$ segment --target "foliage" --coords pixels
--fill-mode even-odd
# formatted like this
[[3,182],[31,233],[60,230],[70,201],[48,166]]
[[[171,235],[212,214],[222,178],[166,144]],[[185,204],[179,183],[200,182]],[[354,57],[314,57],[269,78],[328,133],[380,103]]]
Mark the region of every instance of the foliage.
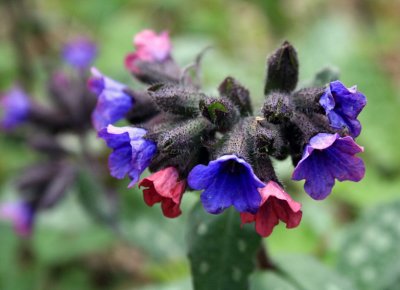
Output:
[[[281,224],[274,235],[264,241],[279,271],[259,271],[251,277],[250,289],[317,290],[354,289],[395,290],[400,280],[399,268],[398,229],[397,225],[399,188],[400,134],[396,131],[400,118],[398,33],[399,19],[396,13],[399,8],[397,1],[343,1],[334,5],[321,1],[280,1],[278,6],[274,1],[205,0],[182,4],[177,0],[127,1],[43,1],[32,1],[34,15],[43,22],[52,50],[44,54],[40,52],[40,41],[34,37],[30,42],[30,53],[33,58],[32,92],[39,98],[43,93],[39,84],[43,82],[46,66],[45,55],[54,60],[59,56],[53,52],[70,36],[82,33],[92,35],[101,47],[97,66],[122,81],[130,81],[130,76],[122,70],[123,57],[131,48],[131,40],[134,33],[146,27],[170,30],[175,44],[175,50],[181,64],[187,64],[201,48],[211,44],[215,46],[204,58],[204,82],[207,88],[215,88],[222,81],[221,77],[230,74],[248,86],[257,106],[262,102],[262,87],[264,72],[260,60],[284,39],[290,40],[297,48],[301,61],[300,78],[313,82],[313,73],[333,64],[340,69],[341,80],[348,85],[358,84],[368,98],[368,104],[360,118],[365,127],[359,142],[365,146],[364,158],[367,165],[366,179],[360,184],[338,184],[330,198],[323,205],[309,200],[302,200],[305,213],[301,227],[287,232]],[[186,222],[197,222],[189,212],[198,197],[194,193],[183,205],[183,218],[179,220],[165,220],[157,208],[146,208],[137,189],[125,190],[125,181],[117,184],[122,199],[120,205],[120,224],[112,229],[100,225],[81,208],[79,191],[72,191],[60,206],[39,219],[36,235],[32,240],[20,241],[8,225],[0,224],[0,289],[86,289],[190,289],[189,271],[184,235]],[[19,173],[19,168],[37,158],[17,143],[1,134],[0,145],[2,156],[0,163],[1,197],[4,201],[11,196],[12,191],[8,181]],[[18,76],[18,57],[13,42],[8,37],[9,25],[0,31],[0,88],[5,91]],[[279,173],[293,193],[301,187],[289,181],[289,166],[283,165]],[[6,6],[1,6],[1,15],[8,21]],[[246,256],[243,267],[248,267],[250,261]],[[190,234],[192,250],[195,236]],[[208,281],[195,278],[201,284]],[[93,210],[104,209],[101,204]],[[88,199],[86,205],[94,205]],[[232,277],[233,271],[224,278]],[[354,261],[363,265],[353,265]]]

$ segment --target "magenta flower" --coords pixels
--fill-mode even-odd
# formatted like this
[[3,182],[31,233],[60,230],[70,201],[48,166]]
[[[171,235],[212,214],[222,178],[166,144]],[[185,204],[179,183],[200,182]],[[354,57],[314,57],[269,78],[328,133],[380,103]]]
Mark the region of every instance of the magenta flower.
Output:
[[98,135],[105,140],[107,146],[113,149],[113,151],[109,157],[109,167],[111,175],[116,178],[121,179],[128,175],[131,180],[131,182],[128,187],[131,187],[135,185],[139,179],[140,175],[150,164],[152,157],[155,155],[157,148],[154,142],[145,139],[142,137],[146,134],[146,130],[140,128],[128,127],[116,127],[112,125],[108,125],[107,127],[99,131]]
[[306,179],[304,187],[306,192],[314,199],[321,200],[327,197],[331,191],[336,179],[340,181],[348,180],[358,182],[364,177],[365,171],[365,166],[361,158],[354,156],[358,153],[363,152],[363,147],[359,146],[350,136],[342,137],[336,134],[319,133],[310,140],[308,145],[306,145],[302,158],[298,163],[293,173],[292,179],[297,180]]
[[2,128],[8,131],[13,129],[20,125],[21,123],[25,122],[28,117],[31,105],[31,101],[25,92],[20,88],[16,86],[10,90],[4,95],[0,101],[0,106],[2,110],[2,114],[0,124]]
[[256,232],[263,237],[268,237],[272,232],[274,227],[279,224],[280,220],[286,223],[286,228],[294,228],[299,225],[302,217],[301,204],[293,200],[290,195],[285,192],[276,182],[270,181],[266,186],[259,190],[262,197],[262,199],[260,207],[256,214],[246,213],[241,213],[242,224],[247,223],[255,222]]
[[161,206],[164,216],[171,218],[175,218],[181,214],[180,203],[181,205],[181,200],[186,188],[186,181],[179,178],[179,173],[177,169],[173,167],[167,167],[167,168],[160,170],[145,178],[138,183],[139,187],[146,187],[143,190],[143,196],[147,205],[152,206],[156,203],[161,203]]
[[324,109],[332,127],[336,129],[348,129],[349,135],[355,138],[361,133],[361,123],[356,119],[366,104],[366,98],[362,93],[358,92],[356,86],[347,89],[340,81],[335,81],[330,83],[324,94],[321,97],[319,102]]
[[152,30],[143,30],[134,37],[133,43],[135,47],[135,52],[128,54],[125,59],[125,65],[128,70],[134,73],[139,73],[139,69],[136,65],[137,61],[148,62],[162,62],[170,58],[170,55],[172,47],[169,36],[167,32],[163,32],[158,35]]
[[30,235],[32,231],[33,225],[34,215],[34,211],[32,207],[29,203],[21,201],[16,202],[12,202],[4,203],[0,205],[0,219],[11,221],[16,233],[22,237],[26,237]]
[[97,48],[95,44],[88,39],[83,37],[79,37],[67,43],[63,48],[62,52],[62,56],[66,63],[73,67],[77,69],[85,69],[89,67],[93,62],[96,57],[97,53]]
[[108,126],[106,125],[112,124],[124,118],[125,116],[133,106],[134,100],[125,90],[126,86],[107,77],[101,74],[95,67],[91,71],[93,76],[88,81],[88,86],[90,90],[98,96],[98,99],[96,107],[92,114],[92,122],[97,131]]
[[259,209],[261,198],[258,188],[264,187],[264,185],[254,173],[250,164],[235,155],[225,155],[215,160],[211,161],[208,165],[198,165],[191,170],[188,177],[188,183],[191,188],[198,190],[204,190],[201,195],[201,200],[206,211],[213,214],[217,214],[221,212],[232,205],[240,212],[247,212],[255,214]]

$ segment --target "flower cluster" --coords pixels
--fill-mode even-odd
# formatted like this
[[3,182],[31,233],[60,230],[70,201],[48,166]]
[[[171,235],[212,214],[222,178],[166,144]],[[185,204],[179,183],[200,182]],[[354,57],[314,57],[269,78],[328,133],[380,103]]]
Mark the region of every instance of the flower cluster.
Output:
[[16,86],[4,94],[0,101],[2,115],[0,119],[0,127],[8,134],[8,138],[15,138],[27,144],[39,154],[38,161],[21,172],[16,179],[17,188],[20,195],[19,200],[0,203],[0,219],[11,221],[17,233],[25,237],[30,235],[34,226],[34,221],[39,211],[47,209],[57,204],[65,195],[76,180],[77,172],[80,165],[76,163],[75,149],[65,145],[62,138],[67,135],[83,139],[92,129],[90,114],[96,105],[97,99],[95,95],[87,90],[86,81],[89,74],[89,69],[96,56],[96,46],[86,38],[78,38],[66,44],[62,52],[62,61],[70,68],[60,69],[51,73],[47,84],[48,102],[42,103],[29,96],[21,87]]
[[[325,199],[330,193],[336,180],[360,181],[364,175],[364,163],[356,154],[364,150],[353,140],[360,134],[361,126],[357,117],[366,104],[365,96],[354,87],[348,89],[339,81],[333,81],[325,87],[300,88],[296,90],[298,78],[298,65],[297,54],[291,43],[285,42],[268,59],[264,93],[265,99],[260,116],[254,116],[249,91],[233,78],[228,77],[219,85],[219,97],[211,96],[202,91],[198,80],[176,64],[171,53],[172,46],[167,33],[156,34],[148,29],[134,36],[135,51],[126,57],[125,66],[136,79],[149,86],[146,91],[135,91],[102,75],[95,68],[89,83],[90,89],[98,94],[99,98],[93,118],[98,134],[113,151],[108,159],[111,175],[117,178],[130,177],[129,188],[137,183],[142,189],[145,202],[150,206],[160,202],[164,216],[172,218],[181,215],[180,205],[185,191],[201,190],[200,198],[205,210],[211,214],[219,214],[232,205],[240,214],[242,223],[254,222],[256,231],[262,236],[269,236],[275,225],[282,221],[290,228],[297,227],[302,217],[301,205],[285,192],[281,183],[275,173],[271,158],[282,160],[290,157],[294,165],[293,180],[305,180],[304,190],[314,199]],[[115,127],[113,123],[124,118],[133,126]],[[140,176],[147,167],[153,173],[138,182]],[[191,67],[198,71],[200,56]]]

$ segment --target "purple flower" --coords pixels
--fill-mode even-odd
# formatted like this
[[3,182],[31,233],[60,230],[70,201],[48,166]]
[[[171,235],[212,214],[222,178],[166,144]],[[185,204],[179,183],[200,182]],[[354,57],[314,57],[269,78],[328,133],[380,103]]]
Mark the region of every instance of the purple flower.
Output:
[[329,84],[329,86],[325,92],[321,97],[319,102],[324,109],[330,121],[331,126],[336,129],[341,129],[346,128],[351,136],[356,137],[361,133],[361,125],[357,118],[357,117],[366,104],[366,98],[362,93],[358,92],[356,86],[354,86],[348,89],[339,81],[334,81]]
[[95,44],[86,38],[80,37],[71,41],[64,46],[62,52],[62,57],[68,64],[77,69],[84,69],[89,67],[93,62],[96,57],[97,53],[97,48]]
[[34,211],[32,207],[29,203],[22,201],[18,201],[16,202],[12,202],[4,203],[0,205],[0,219],[11,221],[17,234],[23,237],[27,237],[31,234],[33,226],[34,215]]
[[109,125],[98,133],[99,137],[103,138],[107,144],[107,146],[113,149],[113,151],[109,157],[109,167],[111,175],[116,178],[121,179],[128,175],[131,180],[132,180],[128,187],[131,187],[135,185],[139,179],[140,175],[149,165],[153,156],[155,155],[157,148],[155,143],[142,137],[146,134],[146,130],[140,128],[128,127],[116,127],[112,125]]
[[96,107],[92,114],[92,122],[94,127],[99,130],[110,124],[112,124],[125,117],[125,116],[133,106],[134,99],[124,91],[128,87],[111,79],[103,75],[96,69],[93,67],[91,71],[93,76],[88,81],[88,88],[94,93],[98,95],[98,99]]
[[306,192],[314,199],[321,200],[327,197],[330,193],[335,182],[335,178],[340,181],[348,180],[358,182],[364,177],[365,171],[365,167],[361,158],[354,156],[358,153],[363,152],[363,147],[359,146],[350,136],[342,137],[336,134],[319,133],[311,139],[309,143],[305,148],[302,159],[299,162],[294,170],[292,179],[297,180],[306,179],[304,187]]
[[207,212],[214,214],[220,213],[225,209],[232,205],[240,212],[246,212],[255,214],[259,208],[261,201],[261,196],[258,189],[265,186],[254,173],[252,167],[245,161],[235,155],[225,155],[215,160],[211,161],[207,166],[203,165],[198,165],[191,170],[188,177],[188,183],[191,188],[198,190],[205,189],[201,195],[201,200]]
[[0,102],[0,106],[2,109],[2,117],[0,123],[2,128],[6,130],[11,130],[13,129],[22,123],[27,119],[29,112],[31,103],[29,98],[26,94],[22,89],[18,87],[14,87],[4,95]]

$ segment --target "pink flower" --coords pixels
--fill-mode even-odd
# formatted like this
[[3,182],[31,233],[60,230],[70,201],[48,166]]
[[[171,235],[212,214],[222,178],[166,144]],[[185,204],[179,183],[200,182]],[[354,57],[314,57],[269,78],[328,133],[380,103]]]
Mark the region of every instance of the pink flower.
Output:
[[152,30],[143,30],[134,37],[133,43],[136,49],[136,51],[127,55],[125,59],[125,67],[130,71],[134,73],[139,73],[139,69],[136,64],[137,61],[150,62],[163,62],[169,58],[172,47],[168,33],[169,32],[163,32],[158,35]]
[[147,205],[152,206],[156,203],[160,202],[164,216],[171,218],[177,217],[181,214],[180,205],[182,196],[186,188],[186,181],[182,180],[179,180],[179,174],[176,168],[172,167],[168,167],[155,173],[140,181],[138,185],[141,187],[143,186],[148,188],[143,190],[143,196],[145,201]]
[[262,197],[260,208],[256,214],[245,213],[241,213],[242,224],[255,222],[255,227],[258,234],[264,237],[268,237],[272,232],[274,227],[278,224],[280,220],[286,223],[286,228],[294,228],[298,226],[302,217],[301,204],[295,201],[274,181],[270,181],[265,187],[259,190]]

